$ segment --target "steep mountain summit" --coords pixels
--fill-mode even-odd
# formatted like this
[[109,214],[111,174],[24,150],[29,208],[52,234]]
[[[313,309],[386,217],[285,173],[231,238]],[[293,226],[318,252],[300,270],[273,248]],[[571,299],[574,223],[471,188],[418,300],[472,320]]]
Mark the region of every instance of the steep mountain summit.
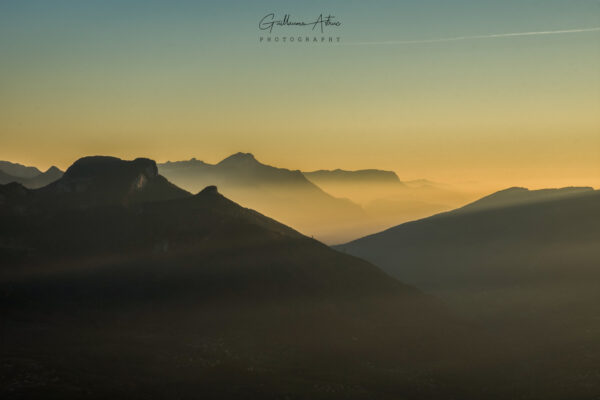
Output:
[[238,165],[243,164],[241,165],[254,164],[260,164],[256,159],[253,154],[249,153],[238,152],[228,157],[227,157],[218,163],[217,165]]
[[245,153],[239,152],[226,158],[210,168],[217,180],[224,179],[226,188],[231,184],[247,186],[268,188],[282,186],[292,189],[297,187],[322,192],[322,190],[314,185],[305,178],[300,171],[275,167],[261,163],[250,153]]
[[211,185],[212,186],[208,186],[198,193],[197,195],[219,195],[218,189],[217,186]]
[[52,166],[45,171],[45,173],[56,173],[60,172],[61,174],[63,173],[59,168],[55,166]]

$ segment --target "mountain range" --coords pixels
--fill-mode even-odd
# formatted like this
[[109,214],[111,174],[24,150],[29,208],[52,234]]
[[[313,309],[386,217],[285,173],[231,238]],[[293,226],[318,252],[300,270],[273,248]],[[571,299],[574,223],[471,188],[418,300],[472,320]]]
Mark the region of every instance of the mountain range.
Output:
[[[230,198],[258,211],[270,215],[304,233],[332,245],[354,239],[389,227],[402,222],[428,216],[466,203],[470,196],[446,185],[425,181],[427,184],[411,181],[403,183],[393,171],[371,169],[352,171],[338,169],[307,172],[274,167],[261,163],[250,153],[236,153],[215,164],[209,164],[195,159],[158,164],[159,172],[187,191],[196,192],[209,185],[217,185],[220,191]],[[38,168],[0,160],[0,183],[18,182],[29,188],[41,188],[59,179],[63,172],[53,166],[43,173]]]
[[[126,161],[111,157],[84,157],[69,167],[61,178],[43,188],[29,189],[16,182],[0,186],[0,317],[3,323],[0,356],[0,395],[4,398],[194,398],[427,399],[571,399],[594,399],[600,392],[597,361],[600,357],[598,312],[599,194],[589,187],[538,191],[513,188],[490,195],[461,208],[410,223],[332,249],[275,220],[227,199],[215,185],[191,193],[166,180],[153,160],[142,158]],[[248,175],[238,185],[280,172],[256,166],[251,158],[243,154],[216,169],[247,162]],[[305,176],[289,171],[300,183]]]
[[[480,389],[473,389],[464,374],[474,368],[456,355],[459,349],[485,344],[472,336],[467,325],[432,298],[392,278],[367,262],[338,252],[255,211],[244,208],[222,196],[214,185],[192,195],[164,179],[151,159],[125,161],[110,157],[86,157],[75,162],[59,180],[41,189],[30,190],[17,183],[0,186],[0,313],[3,323],[2,331],[0,392],[3,398],[119,398],[123,397],[234,398],[384,398],[461,395],[474,396]],[[473,363],[484,363],[479,355],[468,359]],[[451,388],[441,374],[452,378]]]
[[20,178],[30,179],[43,173],[37,168],[32,166],[26,166],[18,163],[14,163],[7,161],[0,161],[0,171],[4,172],[8,175]]
[[401,222],[430,215],[466,203],[470,196],[437,184],[421,185],[405,185],[394,172],[374,169],[351,171],[338,169],[307,172],[274,167],[261,163],[250,153],[237,153],[216,164],[209,164],[195,159],[158,164],[161,174],[187,190],[196,191],[207,185],[217,185],[225,195],[243,204],[273,217],[329,244],[339,243],[375,232]]
[[[176,184],[188,190],[195,192],[208,185],[216,185],[222,193],[233,200],[271,216],[310,236],[315,236],[326,242],[339,242],[345,238],[356,237],[354,232],[366,223],[367,215],[361,207],[347,199],[334,197],[310,181],[301,172],[271,166],[260,163],[251,153],[237,153],[216,164],[210,164],[194,159],[187,161],[169,162],[158,165],[160,173]],[[359,231],[363,233],[369,232],[364,228]]]

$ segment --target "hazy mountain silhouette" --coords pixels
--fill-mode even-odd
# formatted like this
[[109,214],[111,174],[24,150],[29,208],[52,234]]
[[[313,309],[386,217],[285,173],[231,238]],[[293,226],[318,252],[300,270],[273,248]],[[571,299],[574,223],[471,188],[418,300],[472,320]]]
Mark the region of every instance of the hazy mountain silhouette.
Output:
[[233,200],[271,216],[303,232],[329,244],[335,244],[381,230],[405,221],[426,216],[464,204],[473,197],[448,187],[426,185],[406,186],[394,172],[373,169],[349,171],[339,169],[303,172],[273,167],[261,163],[250,153],[237,153],[216,164],[209,164],[195,159],[159,164],[160,173],[176,184],[192,192],[196,191],[207,185],[217,185],[220,191]]
[[32,189],[44,187],[45,186],[60,179],[63,175],[63,172],[55,166],[53,166],[41,174],[29,179],[18,181],[25,186]]
[[306,178],[327,192],[335,196],[348,198],[362,205],[364,205],[370,201],[392,194],[403,193],[406,188],[404,184],[393,171],[389,171],[370,169],[351,171],[337,169],[333,170],[321,170],[302,173]]
[[23,178],[27,179],[32,178],[41,174],[42,173],[38,168],[30,166],[26,166],[18,163],[14,163],[7,161],[0,161],[0,170],[10,176],[17,178]]
[[593,188],[589,187],[568,187],[557,189],[552,189],[530,190],[526,188],[516,187],[512,187],[489,195],[465,206],[454,212],[469,212],[518,205],[548,201],[556,200],[561,198],[593,192]]
[[[313,398],[382,398],[471,395],[477,392],[463,375],[473,368],[456,356],[456,349],[478,346],[467,328],[431,298],[395,280],[367,262],[340,253],[254,211],[242,207],[220,195],[213,185],[193,196],[171,184],[157,173],[156,163],[147,159],[124,161],[109,157],[86,157],[73,164],[58,181],[42,189],[30,190],[17,183],[0,186],[0,308],[2,332],[0,393],[5,397],[107,398],[138,397],[282,398],[286,396]],[[439,374],[452,374],[451,388]]]
[[273,167],[260,163],[252,154],[240,152],[232,155],[213,165],[194,159],[187,161],[168,162],[157,166],[162,173],[168,174],[185,182],[186,186],[190,186],[192,191],[205,187],[203,181],[253,187],[265,187],[283,185],[291,185],[320,194],[324,194],[318,187],[312,184],[304,177],[300,171],[293,171],[286,169]]
[[[372,169],[353,171],[337,170],[322,170],[303,173],[309,180],[336,197],[347,198],[361,206],[368,215],[368,220],[363,223],[366,231],[376,232],[404,222],[433,215],[442,211],[446,211],[464,204],[473,197],[449,186],[432,182],[424,179],[420,180],[404,182],[399,179],[395,172]],[[353,231],[355,235],[361,232]]]
[[[549,370],[556,367],[564,372],[555,379],[565,380],[570,379],[590,383],[584,376],[595,376],[592,360],[600,358],[600,321],[598,317],[600,295],[600,192],[587,188],[571,188],[531,191],[520,188],[511,188],[491,195],[457,210],[406,223],[382,232],[336,247],[341,250],[373,262],[391,275],[441,297],[456,309],[504,335],[514,348],[529,349],[537,354],[526,361],[531,365],[540,365]],[[600,391],[598,385],[590,384],[596,394]]]
[[13,182],[17,182],[29,188],[35,189],[45,186],[57,180],[62,176],[63,172],[55,166],[50,167],[48,170],[42,173],[36,167],[27,167],[20,164],[16,164],[4,161],[0,161],[0,184],[5,184]]
[[351,184],[381,184],[386,183],[396,185],[403,185],[395,172],[374,169],[370,169],[351,171],[337,169],[333,170],[320,170],[302,173],[311,181],[318,185],[330,183],[335,183],[340,184],[344,183]]
[[416,188],[421,187],[446,187],[447,185],[437,182],[432,181],[427,179],[415,179],[413,180],[409,180],[404,182],[407,186]]
[[[176,184],[190,191],[195,192],[209,185],[216,185],[222,193],[233,200],[271,216],[305,233],[330,242],[336,242],[356,236],[349,232],[352,227],[363,224],[367,216],[362,208],[346,199],[333,197],[311,182],[301,172],[271,166],[260,163],[251,153],[236,153],[213,165],[194,159],[187,161],[167,162],[158,166],[160,173]],[[362,229],[362,233],[368,232]]]

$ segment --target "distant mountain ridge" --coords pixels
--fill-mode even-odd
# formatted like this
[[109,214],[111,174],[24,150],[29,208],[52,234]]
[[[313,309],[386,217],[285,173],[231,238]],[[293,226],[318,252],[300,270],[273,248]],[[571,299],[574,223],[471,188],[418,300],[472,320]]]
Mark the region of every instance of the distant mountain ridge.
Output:
[[5,161],[0,161],[0,184],[6,184],[12,182],[17,182],[29,188],[33,189],[45,186],[55,181],[61,177],[63,172],[54,165],[44,172],[42,172],[35,167],[31,167]]
[[18,163],[14,163],[7,161],[0,161],[0,171],[4,172],[8,175],[18,178],[23,178],[27,179],[32,178],[42,173],[38,168],[30,166],[26,166]]
[[513,187],[499,191],[478,200],[456,210],[454,212],[467,212],[521,205],[526,204],[557,200],[566,197],[589,193],[595,190],[591,187],[570,187],[550,189],[528,190],[530,189],[519,187]]
[[469,195],[462,194],[454,188],[422,179],[414,181],[401,181],[395,172],[375,169],[351,171],[337,170],[321,170],[303,173],[307,178],[327,192],[337,197],[347,198],[359,204],[368,215],[371,223],[371,232],[375,232],[401,223],[429,216],[439,212],[451,209],[470,200]]
[[321,191],[306,179],[301,172],[269,166],[261,163],[250,153],[237,152],[216,164],[209,164],[199,160],[193,159],[186,161],[169,162],[158,165],[160,171],[166,175],[173,175],[175,180],[189,178],[197,181],[187,182],[187,185],[193,185],[196,190],[205,185],[198,180],[198,173],[207,174],[200,177],[203,181],[215,180],[214,184],[233,184],[247,186],[290,185],[298,185],[317,191]]
[[308,172],[303,172],[303,175],[317,184],[327,182],[340,184],[345,183],[352,184],[350,183],[370,184],[375,183],[379,184],[384,183],[403,185],[395,172],[375,169],[367,169],[350,171],[339,169],[333,170],[320,170]]

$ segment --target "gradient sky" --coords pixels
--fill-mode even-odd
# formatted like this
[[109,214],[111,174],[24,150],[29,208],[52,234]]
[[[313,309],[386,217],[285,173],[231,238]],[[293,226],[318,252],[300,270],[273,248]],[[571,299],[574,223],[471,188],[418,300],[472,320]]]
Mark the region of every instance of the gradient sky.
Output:
[[[0,2],[0,159],[47,167],[54,164],[64,168],[82,155],[108,154],[126,158],[145,156],[161,161],[194,158],[214,162],[236,151],[253,152],[260,160],[278,166],[308,170],[324,168],[382,168],[395,170],[402,179],[422,177],[456,183],[473,181],[494,185],[559,186],[571,184],[600,186],[600,31],[421,42],[456,37],[595,28],[600,27],[600,2],[596,0],[400,1],[267,1],[24,1]],[[342,38],[341,44],[259,44],[258,20],[269,12],[310,21],[321,13],[333,13],[343,25],[331,33]],[[308,32],[307,28],[281,28],[279,36]],[[415,43],[381,44],[390,41]]]

